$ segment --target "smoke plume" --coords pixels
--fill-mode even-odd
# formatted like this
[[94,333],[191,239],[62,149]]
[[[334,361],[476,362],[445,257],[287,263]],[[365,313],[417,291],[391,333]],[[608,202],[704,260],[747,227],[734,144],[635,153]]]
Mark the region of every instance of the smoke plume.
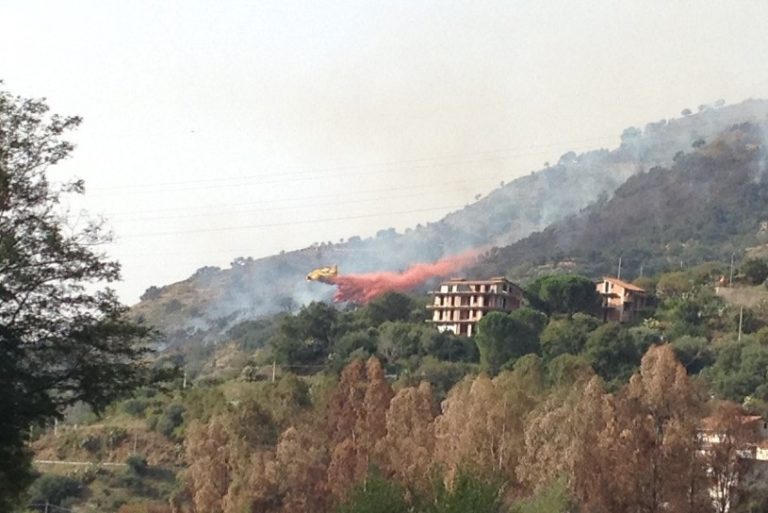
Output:
[[403,292],[414,288],[432,278],[448,276],[473,263],[479,254],[480,250],[472,250],[444,258],[432,263],[421,263],[413,265],[402,272],[375,272],[371,273],[342,275],[328,279],[327,283],[337,285],[337,290],[334,296],[334,301],[341,302],[346,301],[360,303],[366,303],[387,292]]

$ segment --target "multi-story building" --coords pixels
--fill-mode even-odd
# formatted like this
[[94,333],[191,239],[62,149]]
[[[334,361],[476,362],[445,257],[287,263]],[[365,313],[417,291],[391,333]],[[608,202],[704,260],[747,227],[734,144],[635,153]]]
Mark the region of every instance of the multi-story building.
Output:
[[635,285],[628,283],[616,278],[604,277],[602,281],[598,282],[596,285],[597,292],[602,296],[603,320],[618,322],[626,322],[631,320],[637,313],[646,308],[648,298],[645,290]]
[[483,316],[492,311],[510,312],[520,307],[522,303],[523,293],[521,288],[502,277],[497,277],[486,280],[453,279],[442,283],[439,290],[431,293],[434,297],[432,304],[426,306],[432,311],[431,323],[435,324],[440,331],[451,331],[456,334],[461,335],[471,336],[475,333],[477,323]]

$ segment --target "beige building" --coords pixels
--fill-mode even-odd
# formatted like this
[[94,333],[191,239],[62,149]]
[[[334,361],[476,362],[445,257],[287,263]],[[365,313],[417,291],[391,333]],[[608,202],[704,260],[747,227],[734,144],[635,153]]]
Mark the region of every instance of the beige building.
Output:
[[602,296],[603,320],[618,322],[629,322],[637,313],[646,308],[648,296],[645,290],[635,285],[616,278],[604,277],[601,281],[596,284],[597,292]]
[[434,297],[432,304],[426,306],[432,311],[432,317],[429,322],[435,324],[440,331],[450,331],[459,335],[471,336],[475,333],[477,323],[483,316],[492,311],[510,312],[522,306],[523,292],[521,288],[502,277],[498,277],[487,280],[477,280],[453,279],[442,283],[439,290],[431,293]]

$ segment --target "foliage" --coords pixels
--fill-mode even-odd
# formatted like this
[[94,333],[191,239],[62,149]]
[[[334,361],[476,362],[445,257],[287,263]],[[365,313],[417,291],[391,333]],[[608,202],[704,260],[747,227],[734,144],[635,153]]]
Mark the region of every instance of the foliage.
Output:
[[749,259],[742,264],[740,270],[751,284],[755,285],[764,283],[768,277],[768,262],[761,259]]
[[503,505],[501,498],[503,489],[499,482],[491,480],[483,480],[464,470],[460,470],[449,488],[442,484],[438,485],[436,496],[432,505],[427,509],[426,513],[464,513],[468,512],[479,513],[501,513]]
[[122,403],[122,408],[125,413],[132,416],[142,416],[147,408],[148,404],[146,400],[140,399],[128,399]]
[[281,321],[276,334],[271,340],[274,355],[278,363],[304,365],[316,365],[324,362],[330,350],[334,329],[338,314],[334,308],[320,302],[315,302],[305,307],[295,316],[286,316]]
[[42,474],[32,485],[29,491],[32,503],[49,503],[55,505],[61,505],[66,499],[80,495],[82,491],[82,486],[79,480],[71,477],[53,474]]
[[579,354],[583,351],[590,332],[596,329],[599,323],[597,319],[591,316],[583,314],[575,314],[575,315],[563,318],[554,318],[549,322],[540,335],[540,341],[542,353],[548,360],[563,354]]
[[140,476],[147,472],[148,468],[147,460],[143,456],[135,455],[135,454],[130,456],[126,459],[126,463],[131,471],[135,474]]
[[460,362],[440,361],[431,356],[427,356],[422,360],[422,364],[411,374],[405,376],[406,382],[416,386],[418,381],[427,381],[432,386],[435,396],[440,399],[445,397],[450,389],[470,372],[471,366],[468,364]]
[[405,497],[405,491],[398,483],[386,479],[374,472],[361,484],[352,489],[347,499],[336,508],[336,513],[402,513],[409,510]]
[[681,271],[662,274],[657,283],[657,292],[659,296],[663,298],[676,296],[680,296],[693,290],[695,285],[692,280],[691,276],[688,273]]
[[260,319],[256,320],[247,320],[239,322],[227,330],[226,335],[229,339],[233,340],[238,346],[246,350],[254,350],[264,346],[267,342],[274,334],[276,330],[276,321],[273,319]]
[[704,337],[694,337],[685,335],[672,342],[672,346],[675,351],[676,355],[689,374],[697,374],[715,362],[715,352],[710,343]]
[[537,334],[531,326],[511,315],[500,312],[491,312],[483,317],[477,325],[478,330],[475,340],[479,351],[481,368],[494,374],[507,362],[528,353],[537,352],[538,348],[538,339]]
[[589,335],[585,347],[585,354],[597,374],[607,381],[617,384],[627,380],[639,363],[642,354],[638,349],[634,339],[626,329],[615,323],[605,323]]
[[[622,274],[630,277],[689,267],[704,261],[728,261],[735,251],[760,244],[759,223],[768,217],[768,184],[762,164],[763,152],[753,150],[764,143],[765,121],[747,123],[724,126],[704,145],[680,156],[671,163],[669,153],[659,162],[670,162],[668,167],[647,165],[648,171],[631,175],[606,202],[597,202],[571,217],[555,222],[541,231],[504,248],[491,252],[479,268],[490,275],[503,273],[513,279],[532,276],[525,269],[532,264],[553,266],[568,260],[571,270],[598,277],[613,272],[618,258],[622,256]],[[684,146],[692,144],[689,137]]]
[[375,299],[368,304],[366,309],[368,318],[373,326],[377,326],[387,321],[406,321],[419,320],[424,318],[424,308],[422,304],[418,303],[408,296],[404,294],[393,292],[389,292]]
[[120,506],[116,513],[171,513],[172,509],[168,504],[159,502],[133,502]]
[[563,313],[571,315],[577,312],[581,312],[589,314],[596,312],[599,305],[599,297],[594,282],[585,276],[562,274],[541,277],[533,282],[526,290],[529,299],[534,306],[550,313]]
[[184,420],[183,416],[184,412],[184,405],[177,403],[172,403],[165,408],[160,416],[159,416],[155,425],[155,429],[167,437],[173,437],[176,429],[181,426]]
[[553,481],[533,496],[533,497],[516,502],[511,509],[511,513],[569,513],[573,507],[567,484],[565,479],[561,478]]
[[761,344],[751,336],[744,336],[741,342],[734,340],[727,340],[720,343],[716,349],[716,359],[713,365],[702,372],[712,388],[720,397],[740,402],[744,397],[751,396],[764,400],[768,398],[768,379],[765,370],[768,366],[768,348]]
[[48,169],[68,157],[74,146],[62,138],[80,124],[80,118],[50,115],[44,101],[19,98],[0,90],[0,345],[2,353],[0,360],[0,412],[0,510],[6,510],[30,480],[29,461],[24,448],[30,425],[44,423],[79,401],[88,402],[98,410],[147,379],[146,368],[140,363],[148,351],[145,340],[149,330],[125,319],[126,309],[106,285],[120,278],[119,266],[97,248],[110,239],[101,222],[84,220],[74,224],[69,222],[63,202],[67,195],[84,193],[83,181],[66,182],[58,186],[46,176]]

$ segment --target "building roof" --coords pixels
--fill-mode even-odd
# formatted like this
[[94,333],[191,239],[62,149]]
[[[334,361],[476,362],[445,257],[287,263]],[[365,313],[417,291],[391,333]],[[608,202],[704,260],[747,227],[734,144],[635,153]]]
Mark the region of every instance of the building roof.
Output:
[[629,290],[642,293],[647,293],[644,289],[635,285],[616,278],[608,277],[603,277],[603,281],[607,281],[623,288]]
[[471,285],[480,284],[494,284],[506,282],[511,284],[516,285],[504,277],[493,277],[488,279],[482,280],[471,280],[464,278],[452,278],[446,281],[442,282],[442,284],[473,284]]
[[[717,427],[719,420],[715,417],[709,416],[701,419],[701,428],[706,431],[714,431]],[[762,422],[763,418],[757,415],[742,415],[738,416],[739,422],[743,425],[745,425],[753,423]]]

